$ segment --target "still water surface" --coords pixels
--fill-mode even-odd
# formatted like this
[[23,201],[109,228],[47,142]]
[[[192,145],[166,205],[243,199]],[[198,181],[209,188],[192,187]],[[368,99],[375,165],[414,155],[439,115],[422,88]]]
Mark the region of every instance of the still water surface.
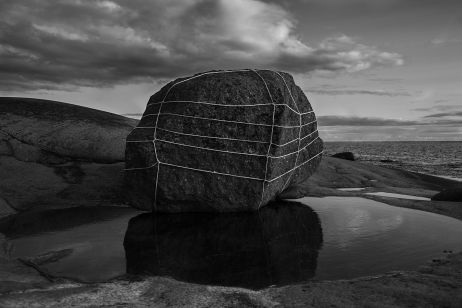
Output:
[[54,275],[78,278],[85,281],[103,281],[126,273],[133,274],[170,276],[182,281],[254,288],[295,283],[312,279],[341,279],[378,274],[393,270],[409,270],[416,269],[430,260],[444,255],[445,250],[462,251],[462,221],[435,214],[390,206],[376,201],[355,197],[336,197],[316,198],[308,197],[297,200],[281,202],[261,209],[259,213],[239,213],[222,215],[206,214],[187,214],[161,215],[141,214],[135,210],[117,207],[66,209],[24,214],[0,222],[0,232],[4,234],[4,239],[0,239],[1,248],[0,255],[9,258],[31,258],[53,251],[67,251],[60,260],[42,261],[40,266]]

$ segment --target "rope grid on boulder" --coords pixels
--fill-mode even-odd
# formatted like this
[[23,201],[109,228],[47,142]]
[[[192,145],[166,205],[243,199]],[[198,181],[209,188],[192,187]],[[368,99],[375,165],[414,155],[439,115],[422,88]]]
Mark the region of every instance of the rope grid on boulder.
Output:
[[[189,170],[239,178],[262,181],[262,190],[260,203],[258,209],[262,204],[265,190],[265,186],[275,181],[288,174],[290,174],[283,186],[285,190],[296,170],[309,162],[323,153],[322,150],[303,162],[298,164],[300,153],[319,138],[319,135],[300,149],[301,142],[316,133],[317,129],[305,136],[301,137],[302,128],[317,122],[316,120],[306,123],[302,123],[302,119],[303,115],[312,114],[313,110],[306,112],[301,112],[284,77],[278,72],[271,71],[280,77],[289,93],[296,110],[287,104],[275,103],[265,80],[256,70],[229,70],[225,71],[208,72],[196,75],[177,82],[170,87],[160,102],[149,102],[147,106],[159,105],[158,113],[150,113],[143,115],[142,119],[151,116],[156,116],[155,126],[139,126],[133,129],[154,129],[153,139],[141,140],[127,140],[127,143],[135,143],[152,142],[153,144],[156,162],[146,167],[125,168],[126,171],[150,169],[157,166],[157,170],[155,182],[154,203],[156,207],[157,199],[157,189],[160,170],[161,165]],[[196,116],[166,112],[162,113],[162,107],[166,104],[184,103],[189,104],[207,105],[223,107],[244,107],[269,106],[269,104],[245,104],[241,105],[233,104],[228,105],[209,102],[197,101],[175,100],[165,101],[173,88],[181,84],[196,78],[211,74],[233,73],[234,72],[254,72],[264,84],[272,106],[272,124],[262,123],[254,123]],[[156,141],[174,145],[224,153],[262,157],[266,157],[265,170],[264,177],[262,178],[196,168],[160,161],[157,152]],[[257,126],[271,127],[270,141],[255,140],[192,134],[167,129],[158,126],[160,115],[167,116],[182,117],[203,120]],[[181,143],[156,137],[158,131],[163,131],[174,134],[193,137],[265,144],[269,144],[265,154],[249,153],[223,150]],[[296,158],[293,167],[289,170],[271,179],[267,178],[269,160],[282,158],[296,154]],[[275,115],[277,106],[285,106],[291,111],[298,115],[299,119],[299,125],[275,125]],[[285,129],[291,129],[298,128],[298,137],[283,144],[277,144],[273,143],[274,127]],[[297,150],[283,155],[275,156],[270,154],[271,146],[283,147],[293,143],[298,141]]]

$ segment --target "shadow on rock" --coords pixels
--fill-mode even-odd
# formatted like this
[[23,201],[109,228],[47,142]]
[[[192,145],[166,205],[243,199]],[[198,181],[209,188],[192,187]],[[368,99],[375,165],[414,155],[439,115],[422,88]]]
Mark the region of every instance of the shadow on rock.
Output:
[[215,214],[207,213],[165,214],[153,214],[149,213],[138,215],[130,220],[124,241],[128,274],[170,276],[179,280],[196,283],[230,286],[238,286],[257,289],[273,285],[284,285],[307,280],[315,275],[318,252],[322,245],[322,230],[318,215],[310,208],[297,202],[281,201],[265,207],[258,212],[248,213]]
[[0,232],[9,238],[19,238],[49,232],[56,232],[77,227],[83,225],[95,223],[102,221],[107,221],[127,214],[134,211],[128,208],[107,206],[103,207],[93,206],[95,207],[78,207],[26,212],[0,219]]

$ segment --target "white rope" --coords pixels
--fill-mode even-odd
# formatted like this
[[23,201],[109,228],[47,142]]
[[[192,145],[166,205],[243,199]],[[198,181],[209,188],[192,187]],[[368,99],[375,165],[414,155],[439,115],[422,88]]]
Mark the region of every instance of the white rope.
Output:
[[155,185],[154,203],[154,205],[155,210],[157,210],[157,194],[158,182],[160,171],[160,167],[161,163],[159,162],[157,169]]
[[[238,152],[232,151],[222,150],[211,148],[198,146],[182,143],[174,142],[169,140],[161,139],[157,138],[156,141],[172,144],[182,146],[204,150],[233,154],[252,156],[263,157],[267,157],[267,156],[272,159],[284,158],[285,157],[295,154],[299,153],[304,149],[310,145],[317,139],[320,137],[316,137],[316,138],[302,148],[298,148],[298,150],[283,155],[275,156],[253,153],[248,153]],[[149,141],[130,141],[133,142],[147,142]],[[152,142],[151,139],[149,142]],[[297,139],[294,140],[297,141]]]
[[245,142],[260,143],[265,144],[269,142],[264,141],[254,140],[244,139],[232,138],[226,137],[208,136],[204,135],[192,134],[181,132],[170,130],[162,128],[158,128],[158,130],[166,131],[166,132],[183,135],[187,136],[204,138],[217,139],[223,140],[238,141]]
[[179,165],[163,162],[159,164],[182,169],[192,170],[195,171],[208,173],[220,175],[234,177],[247,179],[260,181],[264,181],[268,183],[270,183],[278,179],[304,165],[323,153],[323,151],[321,151],[309,159],[294,168],[291,169],[280,175],[275,178],[268,180],[261,178],[246,176],[239,175],[228,173],[224,173],[216,171],[212,171],[198,168],[195,168]]
[[298,150],[293,152],[278,156],[272,156],[269,158],[274,159],[278,159],[282,158],[295,154],[298,156],[299,153],[305,149],[320,137],[317,137],[314,139],[309,143],[302,148],[298,148]]
[[287,142],[283,144],[277,144],[273,143],[272,145],[276,146],[281,147],[285,146],[294,142],[298,140],[297,139],[293,139],[293,140]]
[[258,206],[258,210],[260,208],[263,202],[265,187],[265,183],[267,178],[268,166],[269,159],[271,147],[273,139],[274,128],[275,122],[275,114],[276,106],[274,105],[274,101],[270,92],[267,84],[263,77],[257,72],[259,71],[254,70],[258,77],[262,80],[264,84],[270,99],[273,106],[272,123],[270,138],[270,139],[266,155],[265,172],[264,176],[264,180],[262,183],[262,190],[260,202]]
[[153,142],[153,140],[151,139],[147,139],[149,140],[126,140],[126,143],[140,143]]
[[215,74],[225,73],[240,72],[247,72],[251,70],[247,69],[244,69],[242,70],[225,70],[221,71],[207,72],[203,73],[187,78],[176,83],[171,86],[168,90],[162,102],[165,102],[165,98],[166,98],[173,87],[177,86],[177,85],[193,79],[195,79],[206,75]]
[[[165,115],[175,116],[182,117],[198,119],[203,120],[215,121],[229,123],[244,124],[248,125],[261,126],[267,127],[271,127],[273,126],[268,124],[262,123],[253,123],[249,122],[235,121],[220,119],[193,116],[180,114],[172,113],[164,113],[160,114],[146,114],[144,117],[148,116]],[[274,127],[283,128],[293,129],[294,128],[298,128],[301,126],[295,125],[290,126],[274,125]],[[303,127],[314,123],[317,121],[313,121],[311,122],[305,123],[301,125]],[[154,128],[156,127],[135,127],[134,129]]]
[[293,102],[295,107],[296,107],[297,111],[297,112],[300,116],[300,109],[299,109],[297,104],[296,103],[288,86],[285,80],[281,74],[277,71],[274,71],[274,73],[276,73],[283,81],[286,87]]
[[309,134],[306,135],[302,138],[299,140],[301,141],[308,137],[309,137],[315,133],[319,131],[317,129],[315,130]]
[[300,167],[304,165],[310,161],[323,153],[323,151],[320,151],[320,152],[309,159],[303,163],[284,173],[273,179],[267,182],[272,182],[280,178],[290,172],[292,172],[299,168]]
[[148,167],[131,168],[127,168],[123,169],[126,171],[137,170],[142,170],[149,169],[154,167],[159,163],[157,162],[152,165]]
[[[165,131],[171,133],[177,134],[194,137],[206,138],[223,140],[227,140],[244,142],[257,143],[265,144],[269,143],[265,141],[252,140],[244,139],[232,138],[224,137],[210,136],[194,134],[185,133],[166,129],[158,127],[157,129],[163,131]],[[151,139],[147,139],[149,140],[128,140],[125,142],[130,143],[139,143],[150,142],[154,141]],[[282,147],[292,143],[298,141],[298,139],[294,139],[292,140],[287,142],[283,144],[278,144],[272,143],[273,147],[274,146]],[[302,140],[308,137],[309,137],[316,132],[318,131],[316,130],[311,133],[307,135],[300,139]]]
[[168,166],[184,169],[196,171],[201,172],[211,173],[214,174],[228,176],[234,177],[260,181],[265,180],[260,178],[254,177],[245,176],[233,174],[207,170],[203,169],[195,168],[184,166],[167,163],[163,162],[162,164]]
[[[157,155],[156,145],[155,145],[157,129],[159,117],[160,117],[162,108],[165,101],[172,88],[179,84],[199,77],[210,74],[217,73],[223,73],[221,72],[209,72],[201,74],[200,74],[186,79],[178,82],[172,85],[167,91],[160,105],[155,124],[155,128],[153,138],[153,142],[155,153],[156,159],[158,163],[158,165],[156,177],[155,189],[154,204],[155,209],[157,209],[157,193],[158,181],[160,170],[160,165],[161,163]],[[231,71],[226,71],[229,72],[233,72]],[[244,70],[247,71],[249,70]]]
[[[296,166],[299,157],[300,149],[301,138],[302,124],[302,115],[300,114],[300,110],[292,95],[291,91],[288,86],[283,76],[277,72],[276,73],[283,81],[295,106],[296,106],[297,110],[299,113],[299,124],[300,122],[298,141],[298,148],[297,155],[295,159],[294,166]],[[290,182],[291,179],[293,174],[292,172],[286,181],[286,182],[283,186],[283,190],[285,189]],[[309,143],[310,144],[315,140]],[[306,147],[307,146],[303,147],[306,148]]]
[[156,141],[172,144],[178,145],[186,147],[195,148],[199,149],[204,150],[219,152],[233,154],[244,155],[262,157],[266,157],[267,155],[262,154],[250,153],[246,153],[231,151],[222,150],[204,147],[203,147],[192,145],[181,143],[179,143],[167,140],[161,139],[156,139]]
[[[283,103],[277,104],[229,104],[220,104],[208,102],[198,101],[177,100],[179,101],[166,101],[163,103],[185,103],[200,104],[217,106],[222,107],[245,107],[266,106],[273,106],[271,105],[280,106],[285,106],[298,115],[300,114],[300,113],[287,104]],[[161,104],[161,102],[151,102],[146,105],[148,106]],[[309,111],[311,112],[303,113],[306,114],[314,111]]]
[[157,136],[157,130],[158,120],[159,120],[162,108],[163,105],[161,104],[159,108],[158,114],[156,118],[155,126],[154,130],[152,143],[153,143],[155,155],[156,160],[158,164],[157,166],[156,179],[155,185],[154,204],[153,202],[154,211],[157,211],[157,187],[160,170],[160,161],[157,154],[156,143],[155,143]]
[[[126,142],[153,142],[156,159],[156,163],[148,167],[136,168],[126,168],[127,171],[148,169],[157,166],[155,189],[154,208],[157,204],[157,191],[160,168],[162,164],[168,166],[202,172],[247,179],[263,181],[262,197],[259,205],[259,209],[262,203],[264,193],[265,183],[270,183],[291,172],[291,176],[296,169],[302,166],[323,153],[323,150],[300,165],[297,164],[299,153],[310,145],[320,137],[318,136],[300,150],[300,141],[315,133],[317,130],[302,138],[300,136],[302,127],[315,123],[316,121],[309,122],[301,125],[302,115],[314,112],[310,111],[304,113],[300,113],[299,109],[285,80],[278,72],[274,72],[282,78],[297,109],[297,111],[286,104],[275,104],[266,82],[260,74],[255,70],[237,70],[233,71],[230,70],[226,71],[206,72],[180,81],[172,85],[167,91],[162,101],[154,103],[148,103],[148,106],[152,104],[160,104],[158,113],[143,115],[143,118],[149,116],[156,116],[155,127],[137,127],[133,129],[154,129],[153,140],[135,140]],[[238,105],[227,105],[204,102],[180,101],[164,101],[172,89],[179,84],[205,75],[212,74],[239,72],[247,72],[253,71],[261,78],[264,83],[273,106],[273,121],[272,125],[261,123],[252,123],[192,116],[170,113],[162,113],[162,107],[164,103],[183,102],[232,107],[245,107],[266,105],[270,104]],[[157,156],[156,141],[201,149],[234,154],[254,156],[266,157],[265,176],[263,179],[252,177],[219,172],[161,162]],[[250,125],[271,127],[271,137],[270,142],[220,137],[206,136],[182,133],[161,128],[158,128],[158,122],[161,115],[167,115],[230,123],[245,124]],[[246,142],[269,143],[268,149],[266,155],[228,151],[214,149],[189,145],[161,139],[157,139],[157,129],[184,135],[199,137],[241,141]],[[293,168],[271,180],[267,180],[268,163],[269,159],[280,158],[286,157],[297,153],[297,157]],[[291,110],[299,115],[300,126],[285,126],[275,125],[275,111],[277,105],[285,105]],[[272,143],[273,135],[275,127],[282,128],[299,128],[299,138],[280,145]],[[298,150],[294,152],[278,156],[270,156],[270,150],[272,145],[279,146],[283,146],[298,141]]]

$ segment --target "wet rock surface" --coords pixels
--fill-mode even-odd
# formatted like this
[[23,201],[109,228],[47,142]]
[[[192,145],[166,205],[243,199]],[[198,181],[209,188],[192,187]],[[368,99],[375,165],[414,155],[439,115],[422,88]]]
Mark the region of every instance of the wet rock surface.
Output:
[[38,209],[65,208],[65,207],[82,206],[124,204],[123,169],[123,163],[103,164],[87,162],[70,162],[58,165],[48,165],[35,162],[26,162],[18,160],[10,156],[0,156],[0,173],[4,177],[0,178],[0,217],[27,210]]
[[151,97],[140,122],[127,138],[125,181],[129,186],[131,204],[140,209],[164,212],[227,211],[253,211],[272,200],[287,187],[303,181],[313,173],[320,161],[323,144],[318,136],[316,118],[308,100],[289,74],[262,70],[245,70],[231,72],[219,71],[203,73],[187,78],[180,78],[168,84]]
[[435,201],[443,201],[458,202],[462,202],[462,184],[456,186],[445,189],[433,196],[431,199]]
[[256,289],[274,285],[284,285],[307,280],[315,275],[318,252],[322,245],[322,229],[318,215],[310,208],[297,202],[282,201],[265,207],[257,213],[235,213],[223,214],[201,213],[165,214],[142,214],[130,220],[124,241],[127,264],[127,273],[144,275],[167,276],[183,281],[205,284],[246,287]]

